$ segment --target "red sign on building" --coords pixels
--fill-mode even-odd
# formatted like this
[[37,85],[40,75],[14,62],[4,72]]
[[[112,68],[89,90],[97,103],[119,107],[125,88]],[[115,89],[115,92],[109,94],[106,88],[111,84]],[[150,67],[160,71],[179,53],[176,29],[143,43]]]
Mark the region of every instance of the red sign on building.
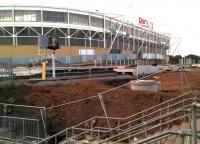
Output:
[[153,23],[147,20],[140,17],[139,18],[139,24],[151,30],[153,30]]

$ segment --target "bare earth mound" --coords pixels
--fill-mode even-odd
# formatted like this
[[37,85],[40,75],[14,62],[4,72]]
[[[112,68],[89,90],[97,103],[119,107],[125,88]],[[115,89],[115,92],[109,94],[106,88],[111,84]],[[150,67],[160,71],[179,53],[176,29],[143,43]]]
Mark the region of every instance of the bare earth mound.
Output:
[[[180,72],[169,72],[167,73],[159,74],[160,80],[161,81],[162,91],[157,93],[151,92],[147,92],[131,91],[129,84],[118,89],[109,92],[103,95],[103,97],[108,116],[117,117],[125,117],[138,112],[152,106],[160,103],[166,100],[181,94],[181,76]],[[71,84],[61,85],[63,84],[40,86],[34,85],[22,86],[31,90],[23,99],[24,103],[32,105],[50,107],[69,102],[74,101],[88,97],[94,96],[101,92],[108,90],[115,87],[116,85],[129,82],[129,80],[113,80],[99,81],[81,80]],[[49,130],[54,133],[64,128],[77,124],[94,116],[104,116],[103,110],[98,97],[95,98],[51,109],[47,110],[47,116],[50,121],[48,125]],[[200,79],[200,74],[197,72],[186,72],[186,76],[188,79],[190,86],[192,90],[200,90],[200,85],[199,83]],[[183,84],[185,93],[188,90],[188,86],[186,81],[184,78]]]

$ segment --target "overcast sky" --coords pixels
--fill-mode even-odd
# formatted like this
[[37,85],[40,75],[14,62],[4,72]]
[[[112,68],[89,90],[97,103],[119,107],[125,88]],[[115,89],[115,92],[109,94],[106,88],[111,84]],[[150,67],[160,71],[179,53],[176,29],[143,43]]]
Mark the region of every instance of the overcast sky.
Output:
[[[194,54],[200,55],[200,48],[199,44],[200,38],[199,34],[200,32],[200,15],[199,0],[120,0],[62,0],[0,0],[1,5],[9,5],[13,3],[15,4],[32,5],[39,5],[43,4],[45,6],[51,6],[64,7],[94,11],[98,10],[99,12],[108,13],[125,14],[128,20],[138,24],[138,17],[142,17],[151,21],[154,23],[154,29],[157,31],[171,33],[172,53],[177,47],[176,54],[180,53],[181,55]],[[181,44],[178,47],[178,42],[181,38]]]

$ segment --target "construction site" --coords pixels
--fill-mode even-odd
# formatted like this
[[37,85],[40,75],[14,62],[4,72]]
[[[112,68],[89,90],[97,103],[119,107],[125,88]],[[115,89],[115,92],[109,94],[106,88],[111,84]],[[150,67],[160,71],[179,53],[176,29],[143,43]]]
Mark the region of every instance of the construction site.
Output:
[[129,23],[123,19],[117,19],[116,16],[109,16],[101,13],[67,8],[9,5],[7,6],[0,6],[0,144],[95,144],[110,143],[123,144],[127,143],[136,144],[196,144],[200,143],[200,123],[199,119],[200,107],[200,70],[198,62],[190,58],[180,58],[178,64],[170,63],[170,34],[162,33],[153,30],[152,24],[139,16],[139,24],[135,24]]

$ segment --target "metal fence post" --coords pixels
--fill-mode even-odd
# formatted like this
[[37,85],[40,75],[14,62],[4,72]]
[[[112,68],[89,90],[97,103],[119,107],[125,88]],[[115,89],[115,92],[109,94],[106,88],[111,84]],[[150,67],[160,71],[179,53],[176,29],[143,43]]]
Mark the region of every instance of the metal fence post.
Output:
[[7,104],[3,105],[4,111],[4,116],[8,115],[7,114],[7,105],[5,105]]
[[[192,133],[192,117],[190,111],[191,113],[191,109],[187,110],[189,111],[189,128],[191,131]],[[189,137],[189,144],[192,144],[192,139],[193,138]]]
[[[167,113],[169,113],[170,112],[169,103],[168,101],[167,106]],[[170,124],[168,122],[167,127],[170,128]],[[169,121],[170,117],[168,114],[168,119]]]
[[68,130],[66,130],[65,135],[66,139],[65,137],[66,141],[68,138]]
[[113,64],[112,56],[111,54],[111,66],[113,65],[112,62]]
[[146,122],[144,122],[145,135],[145,137],[146,139],[148,135],[147,131],[147,127],[148,127]]
[[11,140],[11,128],[10,123],[11,125],[10,118],[9,116],[8,121],[8,127],[9,137]]
[[57,136],[55,136],[54,140],[55,144],[57,144]]
[[180,144],[184,144],[184,135],[182,130],[180,130],[179,134],[180,140]]
[[129,64],[129,55],[128,57],[128,66]]
[[92,129],[93,131],[93,119],[91,119],[90,122],[90,136],[94,135],[93,134]]
[[196,104],[193,104],[192,107],[192,135],[193,133],[192,140],[192,144],[197,144],[197,129],[196,116]]
[[130,144],[131,141],[131,135],[130,130],[131,126],[129,121],[128,124],[129,122],[129,135],[128,138],[129,136],[128,140]]
[[24,118],[22,121],[22,128],[23,126],[22,131],[22,137],[26,136],[25,135],[25,131],[24,124]]
[[162,115],[162,109],[160,109],[160,133],[162,130],[162,117],[161,119]]
[[40,131],[39,120],[37,122],[37,131],[38,135],[37,133],[38,141],[39,143],[40,139],[39,141],[40,134]]
[[[117,123],[118,129],[116,130],[118,130],[117,134],[121,133],[120,132],[120,126],[119,128],[120,124],[120,120],[118,118],[118,125]],[[118,140],[120,138],[118,134]],[[122,127],[122,129],[123,129],[123,128]]]
[[102,61],[103,58],[101,56],[101,66],[102,68],[103,59]]

